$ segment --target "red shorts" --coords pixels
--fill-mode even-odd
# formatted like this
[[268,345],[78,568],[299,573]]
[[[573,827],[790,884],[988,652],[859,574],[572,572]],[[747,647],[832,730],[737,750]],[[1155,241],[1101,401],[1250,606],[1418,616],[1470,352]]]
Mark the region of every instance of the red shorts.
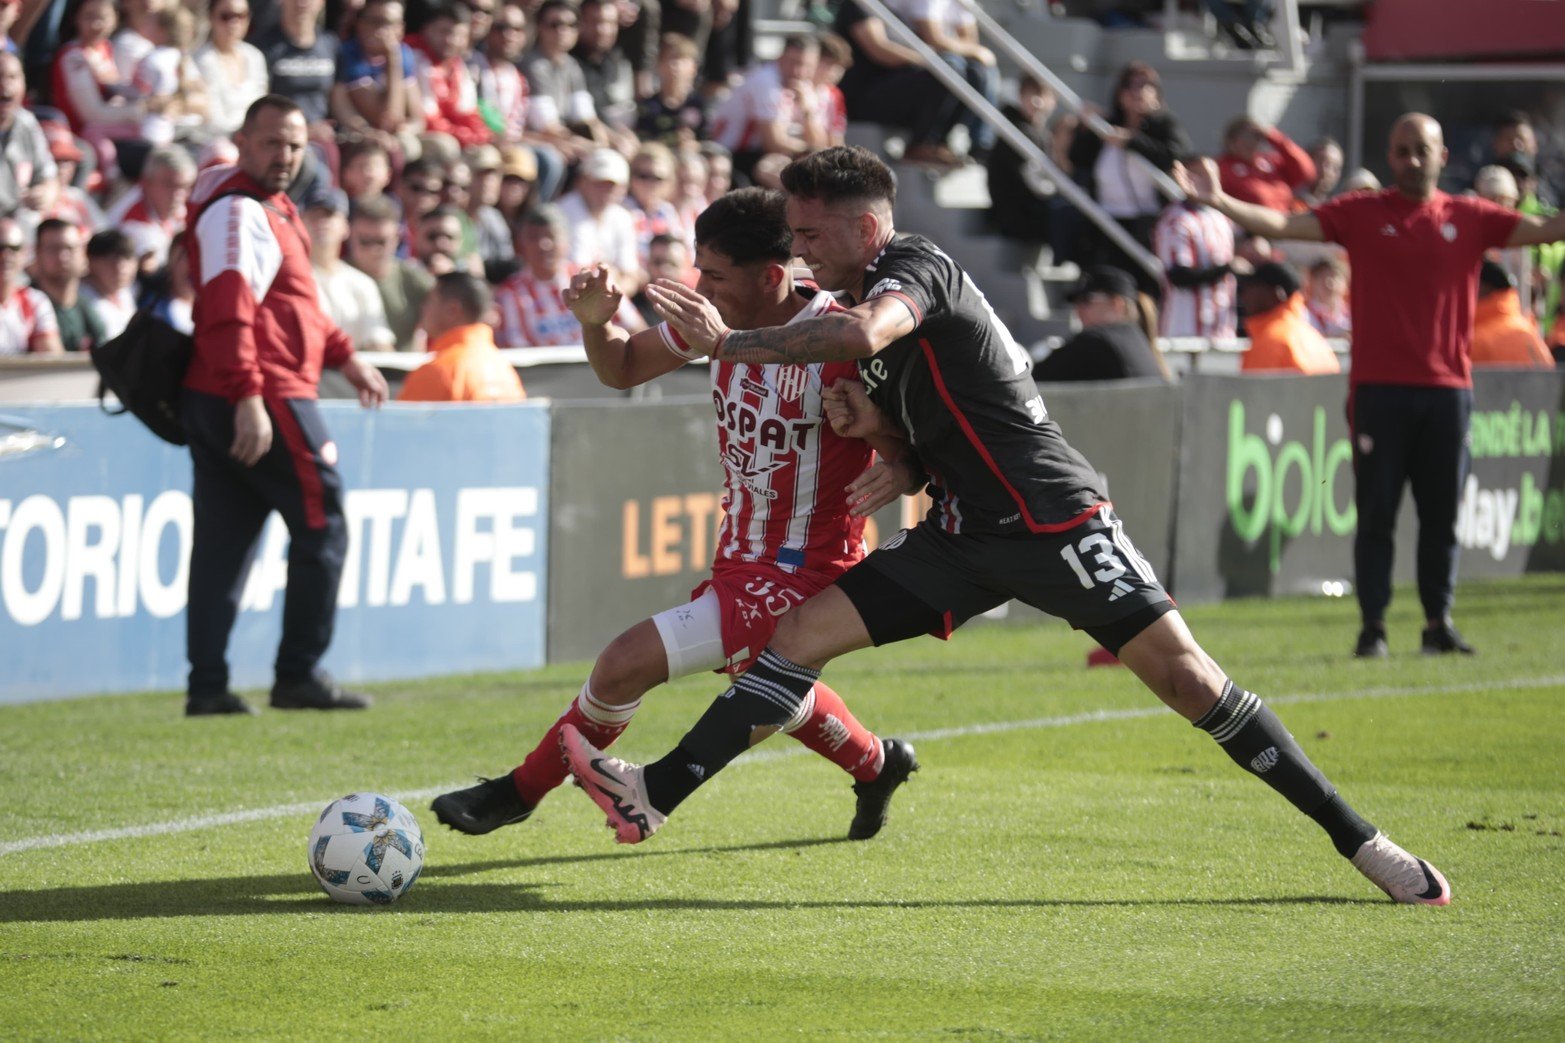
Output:
[[770,563],[722,562],[715,568],[712,578],[695,588],[691,596],[693,601],[710,589],[717,596],[721,617],[721,634],[725,664],[713,671],[735,675],[745,672],[771,640],[779,620],[786,613],[835,581],[837,575],[815,572],[788,572]]

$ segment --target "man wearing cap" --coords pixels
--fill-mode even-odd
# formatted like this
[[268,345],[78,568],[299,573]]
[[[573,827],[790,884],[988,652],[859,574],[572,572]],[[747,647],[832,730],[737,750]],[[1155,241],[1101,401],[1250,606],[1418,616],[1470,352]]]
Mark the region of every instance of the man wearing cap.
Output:
[[1241,357],[1241,370],[1246,373],[1287,372],[1311,375],[1340,372],[1340,367],[1332,348],[1310,322],[1300,280],[1291,267],[1277,262],[1270,262],[1239,278],[1238,302],[1250,346]]
[[627,298],[633,296],[647,280],[639,262],[637,232],[634,217],[621,202],[625,197],[629,180],[629,165],[625,158],[613,149],[601,148],[588,155],[578,171],[575,188],[558,202],[570,228],[569,260],[579,267],[603,263],[614,270],[616,283]]
[[1471,354],[1474,366],[1499,366],[1529,368],[1554,368],[1554,358],[1539,335],[1535,321],[1523,312],[1514,279],[1500,264],[1486,259],[1481,266]]
[[1232,198],[1223,191],[1216,166],[1210,159],[1177,172],[1186,190],[1253,233],[1279,239],[1337,242],[1346,249],[1351,267],[1352,346],[1348,411],[1353,440],[1358,527],[1353,554],[1362,627],[1353,653],[1363,658],[1388,655],[1384,614],[1390,602],[1395,523],[1404,485],[1410,482],[1419,515],[1417,584],[1426,620],[1420,643],[1425,654],[1472,653],[1450,620],[1458,556],[1455,516],[1469,461],[1467,441],[1472,402],[1470,345],[1479,265],[1486,250],[1565,240],[1565,218],[1540,219],[1473,197],[1450,196],[1435,187],[1448,157],[1439,123],[1423,113],[1407,113],[1391,129],[1387,159],[1396,184],[1388,190],[1345,194],[1309,211],[1290,215]]
[[[1534,244],[1530,249],[1531,294],[1534,310],[1546,329],[1559,313],[1561,289],[1560,276],[1565,267],[1565,243]],[[1516,184],[1517,200],[1514,205],[1523,213],[1547,219],[1558,213],[1558,209],[1540,196],[1542,183],[1537,174],[1535,152],[1518,151],[1503,158],[1499,165],[1511,174]]]
[[422,305],[420,323],[434,357],[409,375],[397,397],[400,402],[514,402],[526,399],[525,391],[514,369],[500,354],[495,344],[493,329],[484,320],[493,307],[493,297],[486,281],[465,272],[453,272],[438,277]]
[[466,203],[466,210],[476,237],[478,254],[485,265],[486,272],[494,271],[499,265],[514,259],[514,249],[510,227],[497,207],[503,180],[503,162],[500,150],[492,145],[481,145],[468,150],[466,156],[472,179]]
[[321,307],[327,316],[348,335],[356,350],[375,351],[396,350],[396,338],[388,326],[380,292],[374,280],[342,259],[343,246],[348,234],[349,201],[342,189],[328,189],[307,203],[303,213],[304,222],[310,236],[310,257],[318,288]]
[[1168,381],[1169,375],[1149,337],[1156,333],[1140,323],[1144,319],[1135,278],[1122,270],[1106,265],[1091,268],[1068,296],[1083,331],[1059,347],[1033,368],[1034,379],[1040,382],[1091,381],[1146,378]]
[[44,215],[53,206],[58,190],[57,169],[49,143],[35,116],[24,107],[27,86],[20,58],[14,53],[0,52],[0,213],[21,209]]

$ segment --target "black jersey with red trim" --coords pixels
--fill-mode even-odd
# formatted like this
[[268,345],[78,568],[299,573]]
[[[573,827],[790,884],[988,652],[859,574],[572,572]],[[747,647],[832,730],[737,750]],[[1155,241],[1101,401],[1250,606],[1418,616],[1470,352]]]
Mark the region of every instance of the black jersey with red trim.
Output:
[[859,361],[860,374],[873,402],[902,426],[930,480],[929,493],[934,501],[926,520],[950,532],[1020,533],[1061,531],[1082,522],[1106,502],[1093,467],[1068,443],[1048,412],[1031,374],[1032,363],[966,272],[927,238],[904,233],[895,237],[866,269],[867,300],[889,296],[902,301],[912,313],[917,328],[871,357]]

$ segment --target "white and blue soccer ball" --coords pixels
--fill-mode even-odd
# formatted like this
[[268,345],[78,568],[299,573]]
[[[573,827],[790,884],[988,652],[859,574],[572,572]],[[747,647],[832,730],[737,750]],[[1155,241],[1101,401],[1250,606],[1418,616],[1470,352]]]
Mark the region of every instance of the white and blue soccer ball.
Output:
[[336,901],[351,904],[390,904],[411,888],[421,872],[425,853],[421,830],[415,818],[400,802],[379,794],[357,792],[331,802],[321,814],[309,837],[308,856],[311,872],[326,894]]

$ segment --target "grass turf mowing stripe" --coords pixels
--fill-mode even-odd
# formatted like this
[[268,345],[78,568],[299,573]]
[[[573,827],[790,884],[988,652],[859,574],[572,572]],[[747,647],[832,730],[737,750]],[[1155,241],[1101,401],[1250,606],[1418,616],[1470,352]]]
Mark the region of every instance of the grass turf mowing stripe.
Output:
[[[64,834],[49,834],[0,843],[0,857],[32,850],[171,834],[316,812],[323,804],[315,800],[142,825]],[[1385,686],[1340,693],[1308,693],[1270,697],[1263,701],[1274,706],[1339,701],[1400,698],[1491,690],[1520,690],[1565,686],[1565,674],[1541,677],[1436,686]],[[911,741],[931,741],[980,735],[1154,717],[1170,712],[1162,704],[1113,710],[1102,710],[1036,719],[975,724],[913,732],[900,736]],[[751,752],[735,764],[766,762],[811,753],[801,746]],[[431,798],[452,788],[454,784],[391,795],[404,803]]]

